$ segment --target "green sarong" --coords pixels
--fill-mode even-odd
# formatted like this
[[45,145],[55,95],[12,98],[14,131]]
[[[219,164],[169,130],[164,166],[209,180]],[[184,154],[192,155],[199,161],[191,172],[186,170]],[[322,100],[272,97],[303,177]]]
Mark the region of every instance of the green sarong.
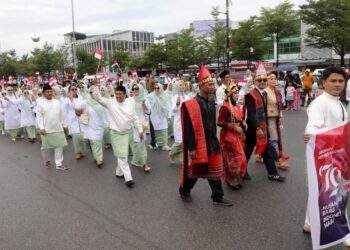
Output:
[[86,145],[84,140],[83,133],[77,133],[72,135],[73,146],[75,154],[80,153],[85,153],[86,149]]
[[104,130],[103,141],[104,144],[111,144],[111,130],[108,128]]
[[161,130],[155,130],[155,134],[156,142],[159,147],[167,146],[168,144],[168,129],[165,129]]
[[120,158],[127,158],[128,156],[129,147],[129,143],[130,133],[122,134],[121,134],[113,130],[111,130],[111,143],[115,157]]
[[61,148],[67,146],[67,141],[64,132],[57,132],[55,133],[49,133],[43,136],[44,135],[41,135],[41,139],[42,143],[41,147],[42,149]]
[[168,137],[171,138],[169,137],[174,136],[173,133],[173,128],[174,118],[173,116],[170,120],[169,122],[168,120]]
[[102,144],[102,140],[88,140],[90,141],[90,145],[92,150],[93,158],[97,161],[103,161],[103,155]]
[[131,132],[130,141],[130,146],[132,153],[132,159],[131,164],[137,166],[142,167],[146,164],[147,158],[147,152],[145,142],[137,142],[133,141],[133,136]]
[[29,127],[25,127],[26,132],[29,139],[35,139],[36,137],[36,130],[35,126],[27,126]]
[[19,134],[21,130],[21,128],[16,128],[18,129],[9,129],[8,132],[11,138],[16,138]]
[[172,146],[170,153],[169,151],[169,156],[173,157],[174,155],[174,157],[178,156],[179,157],[181,156],[183,151],[182,147],[182,143],[174,143]]

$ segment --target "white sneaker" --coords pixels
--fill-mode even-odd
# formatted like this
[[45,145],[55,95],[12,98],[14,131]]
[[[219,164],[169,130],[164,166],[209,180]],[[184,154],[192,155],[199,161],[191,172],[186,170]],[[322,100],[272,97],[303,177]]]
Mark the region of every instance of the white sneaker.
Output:
[[168,146],[164,146],[160,149],[162,150],[165,151],[169,151],[172,149]]
[[69,170],[69,168],[61,165],[62,166],[56,166],[56,170]]
[[15,141],[16,141],[16,138],[13,138],[10,140]]
[[5,135],[5,131],[2,131],[2,135]]

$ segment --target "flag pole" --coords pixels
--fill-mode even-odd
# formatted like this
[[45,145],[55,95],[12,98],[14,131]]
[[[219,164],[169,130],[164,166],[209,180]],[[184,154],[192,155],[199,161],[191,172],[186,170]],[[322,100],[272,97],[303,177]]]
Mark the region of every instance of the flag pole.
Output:
[[96,72],[95,76],[97,77],[97,75],[101,62],[102,56],[100,60],[99,58],[99,61]]

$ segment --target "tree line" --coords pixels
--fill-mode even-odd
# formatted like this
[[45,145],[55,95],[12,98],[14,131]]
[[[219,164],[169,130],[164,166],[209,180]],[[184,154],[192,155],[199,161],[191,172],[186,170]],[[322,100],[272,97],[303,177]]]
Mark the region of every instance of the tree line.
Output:
[[[238,28],[229,30],[230,42],[230,47],[226,48],[226,27],[224,23],[219,21],[220,11],[219,7],[213,7],[211,14],[216,24],[211,27],[213,36],[195,38],[191,29],[183,29],[175,34],[169,43],[164,41],[164,36],[157,37],[155,43],[149,46],[142,57],[131,56],[129,52],[119,48],[114,51],[112,57],[118,61],[120,67],[124,70],[129,68],[146,69],[163,69],[168,66],[176,70],[186,69],[190,66],[215,63],[220,67],[224,67],[226,60],[225,56],[228,48],[232,60],[243,60],[249,63],[256,60],[262,60],[272,45],[272,41],[276,41],[278,47],[282,39],[295,35],[300,36],[300,21],[308,25],[306,41],[307,45],[319,48],[331,48],[341,59],[341,65],[345,65],[345,55],[350,52],[350,18],[348,14],[350,10],[350,0],[308,0],[297,9],[290,2],[285,1],[273,8],[261,8],[260,15],[251,17],[239,23]],[[73,72],[73,68],[68,61],[68,51],[64,48],[56,48],[51,44],[45,43],[42,48],[36,48],[29,54],[18,57],[15,50],[0,52],[0,74],[4,76],[33,75],[38,71],[49,77],[56,70],[62,72]],[[85,73],[95,74],[98,61],[94,59],[94,55],[78,49],[76,54],[79,76]],[[103,66],[111,65],[113,60],[108,62],[105,54],[101,62]],[[277,54],[279,49],[277,46]]]

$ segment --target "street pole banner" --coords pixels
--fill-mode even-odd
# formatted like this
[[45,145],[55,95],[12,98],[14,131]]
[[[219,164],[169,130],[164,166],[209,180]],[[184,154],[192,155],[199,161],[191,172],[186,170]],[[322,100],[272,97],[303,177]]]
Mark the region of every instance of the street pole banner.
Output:
[[311,138],[307,146],[307,161],[309,196],[309,209],[313,249],[323,249],[340,243],[350,236],[350,232],[347,214],[347,203],[350,186],[350,122],[349,122],[330,129],[321,129],[314,133],[310,133]]

